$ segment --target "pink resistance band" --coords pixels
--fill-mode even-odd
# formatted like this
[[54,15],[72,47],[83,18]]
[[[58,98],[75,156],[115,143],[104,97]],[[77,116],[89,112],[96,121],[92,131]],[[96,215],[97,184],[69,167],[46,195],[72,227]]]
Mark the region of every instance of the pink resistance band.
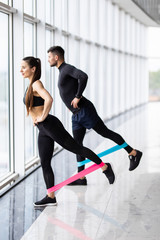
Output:
[[64,181],[48,189],[47,188],[47,193],[50,193],[58,190],[64,186],[84,176],[104,166],[104,164],[102,161],[101,164],[93,164],[93,165],[78,173]]

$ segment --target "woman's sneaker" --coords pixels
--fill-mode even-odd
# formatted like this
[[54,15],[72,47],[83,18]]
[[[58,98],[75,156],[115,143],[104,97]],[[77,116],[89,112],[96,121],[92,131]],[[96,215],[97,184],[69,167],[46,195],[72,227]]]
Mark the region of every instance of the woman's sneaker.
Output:
[[66,185],[72,186],[79,185],[87,185],[87,179],[85,178],[81,179],[78,179]]
[[48,195],[46,195],[46,197],[41,200],[34,203],[34,206],[37,207],[54,206],[57,205],[57,202],[55,197],[53,198],[48,197]]
[[115,176],[110,163],[106,163],[107,167],[108,166],[106,170],[103,171],[103,172],[106,176],[107,177],[110,184],[113,184],[115,180]]
[[129,171],[133,171],[134,169],[138,167],[139,164],[143,153],[140,151],[136,150],[137,154],[135,155],[137,156],[129,155],[130,163]]

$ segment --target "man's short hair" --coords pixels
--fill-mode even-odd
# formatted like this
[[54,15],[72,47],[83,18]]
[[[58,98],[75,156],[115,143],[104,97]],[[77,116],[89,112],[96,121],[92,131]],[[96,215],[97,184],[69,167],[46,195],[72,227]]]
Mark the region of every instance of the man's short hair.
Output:
[[63,48],[59,46],[52,46],[54,47],[50,47],[47,52],[47,53],[51,52],[57,55],[62,59],[64,59],[64,56],[65,52]]

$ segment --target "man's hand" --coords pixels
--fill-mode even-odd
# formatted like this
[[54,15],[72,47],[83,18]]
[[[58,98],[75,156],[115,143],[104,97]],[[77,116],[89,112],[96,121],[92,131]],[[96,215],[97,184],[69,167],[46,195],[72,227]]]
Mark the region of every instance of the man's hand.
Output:
[[73,108],[78,108],[78,104],[80,100],[81,99],[75,98],[74,98],[71,103],[72,106],[73,104]]

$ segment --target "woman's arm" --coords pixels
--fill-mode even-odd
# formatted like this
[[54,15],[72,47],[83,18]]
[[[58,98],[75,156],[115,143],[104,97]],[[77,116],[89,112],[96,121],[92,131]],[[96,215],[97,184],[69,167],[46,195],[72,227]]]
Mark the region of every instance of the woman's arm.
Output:
[[33,91],[36,91],[40,96],[41,97],[44,99],[44,107],[42,115],[38,117],[35,120],[34,124],[38,124],[38,122],[41,122],[45,120],[45,119],[48,115],[52,106],[53,99],[46,89],[44,87],[41,81],[39,80],[37,80],[37,81],[33,83],[32,88],[33,86]]

